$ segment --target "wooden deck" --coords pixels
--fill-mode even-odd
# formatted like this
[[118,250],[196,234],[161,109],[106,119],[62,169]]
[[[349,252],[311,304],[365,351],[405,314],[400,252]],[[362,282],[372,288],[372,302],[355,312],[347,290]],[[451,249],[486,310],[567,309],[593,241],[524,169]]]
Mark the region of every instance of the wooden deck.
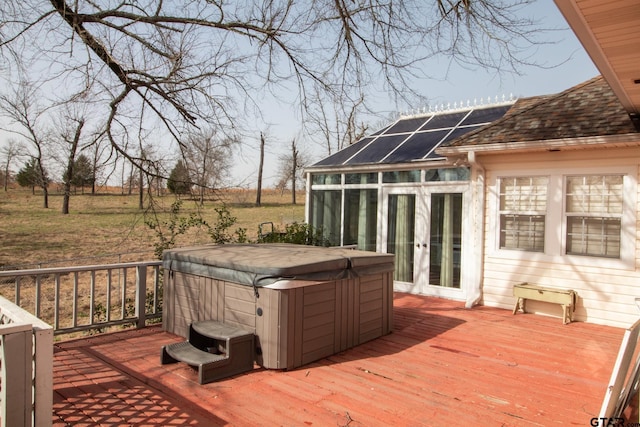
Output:
[[394,333],[292,371],[279,371],[256,368],[251,372],[206,385],[198,385],[196,372],[184,364],[160,365],[160,350],[162,345],[183,340],[165,332],[158,326],[56,343],[54,366],[54,425],[155,426],[183,425],[206,426],[226,425],[339,426],[404,426],[461,425],[512,426],[587,425],[598,414],[624,331],[620,329],[581,323],[562,324],[561,319],[528,314],[512,315],[511,311],[481,307],[466,310],[460,302],[396,293],[394,307]]

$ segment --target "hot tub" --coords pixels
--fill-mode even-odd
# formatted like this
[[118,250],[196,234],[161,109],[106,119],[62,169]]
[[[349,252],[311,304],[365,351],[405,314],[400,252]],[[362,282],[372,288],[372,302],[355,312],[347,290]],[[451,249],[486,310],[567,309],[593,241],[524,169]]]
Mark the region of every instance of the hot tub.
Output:
[[190,324],[195,321],[214,320],[243,328],[254,333],[256,338],[256,363],[268,369],[291,369],[347,349],[391,332],[393,304],[393,255],[337,248],[330,248],[285,244],[234,244],[230,245],[208,245],[169,250],[163,254],[164,289],[163,328],[167,331],[187,338]]

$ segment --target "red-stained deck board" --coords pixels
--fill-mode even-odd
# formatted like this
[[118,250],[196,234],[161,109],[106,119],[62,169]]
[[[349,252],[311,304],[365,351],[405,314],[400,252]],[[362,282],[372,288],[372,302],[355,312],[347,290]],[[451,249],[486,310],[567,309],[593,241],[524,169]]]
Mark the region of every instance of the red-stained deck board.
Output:
[[598,414],[624,330],[582,323],[563,325],[560,319],[527,314],[512,315],[510,311],[483,307],[465,309],[462,303],[406,294],[396,294],[394,301],[394,328],[393,333],[291,371],[266,370],[257,367],[251,372],[205,385],[198,385],[196,371],[183,364],[160,365],[161,345],[182,341],[180,337],[163,332],[159,326],[65,342],[56,344],[54,368],[54,425],[191,425],[198,426],[239,425],[325,426],[329,425],[370,426],[464,425],[505,426],[587,425]]

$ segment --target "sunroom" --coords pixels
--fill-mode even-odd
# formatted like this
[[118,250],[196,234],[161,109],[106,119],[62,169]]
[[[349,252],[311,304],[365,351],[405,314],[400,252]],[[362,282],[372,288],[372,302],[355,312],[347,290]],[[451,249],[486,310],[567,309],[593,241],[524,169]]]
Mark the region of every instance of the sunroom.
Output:
[[394,290],[398,291],[449,298],[473,304],[479,292],[480,261],[474,257],[474,248],[478,243],[473,205],[475,201],[471,163],[469,158],[446,158],[436,153],[436,148],[469,132],[480,129],[503,116],[513,104],[513,100],[494,104],[443,110],[401,117],[386,127],[306,169],[307,179],[306,221],[321,232],[331,245],[395,254]]

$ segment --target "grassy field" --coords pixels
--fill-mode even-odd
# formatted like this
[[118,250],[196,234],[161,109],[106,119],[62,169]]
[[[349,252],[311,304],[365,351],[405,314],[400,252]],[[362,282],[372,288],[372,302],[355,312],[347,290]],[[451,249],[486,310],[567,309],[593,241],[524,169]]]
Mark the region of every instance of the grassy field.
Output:
[[[69,215],[61,215],[62,194],[50,194],[48,210],[43,208],[42,194],[24,189],[10,189],[6,192],[0,192],[0,269],[80,265],[153,259],[154,244],[158,239],[154,232],[145,224],[145,220],[152,217],[150,211],[141,211],[138,207],[138,195],[101,194],[97,195],[72,195]],[[184,199],[179,215],[185,217],[194,212],[210,223],[214,223],[217,217],[215,209],[225,205],[237,222],[231,229],[244,228],[250,240],[257,237],[259,225],[264,222],[273,222],[274,226],[283,230],[286,224],[304,221],[304,194],[297,194],[297,204],[292,206],[290,191],[281,195],[279,191],[265,190],[262,194],[262,206],[255,207],[255,192],[247,190],[235,190],[221,193],[216,200],[205,201],[204,208],[191,200]],[[204,230],[192,229],[177,240],[177,247],[209,242],[210,238]],[[176,196],[167,195],[153,199],[160,224],[170,220],[168,212]],[[146,199],[145,206],[149,206],[150,200]]]

